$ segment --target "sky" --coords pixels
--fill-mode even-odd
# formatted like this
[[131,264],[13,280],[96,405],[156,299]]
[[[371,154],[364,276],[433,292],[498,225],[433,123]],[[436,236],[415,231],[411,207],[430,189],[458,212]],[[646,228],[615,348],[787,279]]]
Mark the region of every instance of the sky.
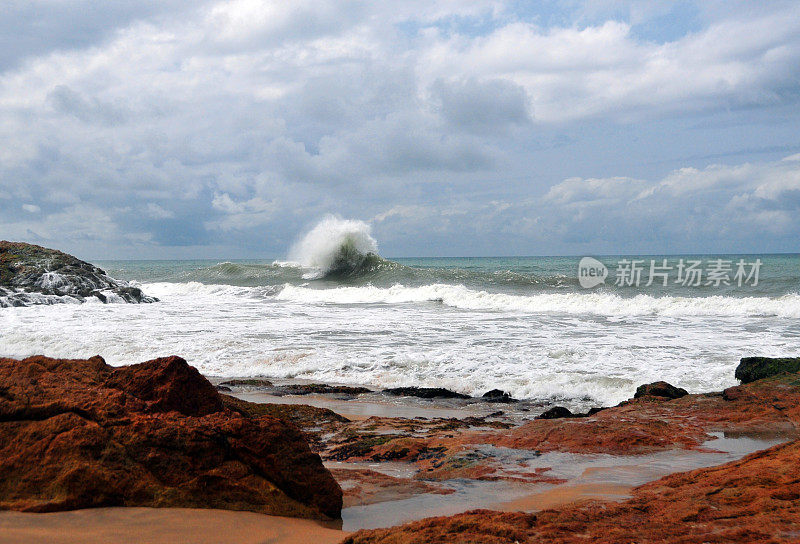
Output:
[[277,258],[327,213],[368,222],[384,256],[461,256],[800,252],[800,2],[696,2],[412,0],[397,3],[367,1],[183,1],[1,0],[0,17],[0,239],[21,240],[61,249],[88,259]]

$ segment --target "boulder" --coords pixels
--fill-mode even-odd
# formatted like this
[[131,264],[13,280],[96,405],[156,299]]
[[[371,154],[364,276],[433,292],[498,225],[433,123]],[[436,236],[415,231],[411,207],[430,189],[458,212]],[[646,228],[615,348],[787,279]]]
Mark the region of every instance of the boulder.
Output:
[[549,409],[543,413],[539,415],[536,419],[551,419],[568,418],[575,417],[573,413],[569,409],[560,406],[556,406]]
[[42,512],[109,506],[180,507],[245,510],[268,514],[323,519],[340,517],[343,493],[317,455],[311,452],[303,434],[290,422],[267,415],[251,415],[245,410],[230,410],[210,383],[180,357],[158,359],[129,367],[111,368],[99,356],[84,361],[33,357],[24,360],[0,359],[0,509]]
[[634,398],[638,398],[650,396],[671,399],[676,399],[688,395],[688,393],[685,389],[676,387],[664,381],[660,381],[642,385],[637,388]]
[[508,403],[517,402],[517,399],[512,398],[510,394],[504,391],[497,389],[493,389],[488,391],[482,395],[482,399],[487,402],[500,403]]
[[0,307],[25,306],[36,304],[50,304],[66,302],[82,302],[93,297],[104,303],[113,302],[144,303],[156,302],[158,299],[146,295],[137,287],[110,277],[100,268],[62,252],[27,243],[0,241]]
[[788,358],[750,357],[746,357],[741,359],[740,363],[735,370],[735,377],[740,380],[743,384],[783,373],[795,373],[800,371],[800,357]]
[[212,384],[193,367],[180,357],[173,356],[166,358],[161,358],[138,364],[116,368],[109,376],[104,385],[127,393],[136,398],[147,402],[147,410],[154,412],[166,412],[175,411],[188,416],[202,416],[222,411],[223,403]]

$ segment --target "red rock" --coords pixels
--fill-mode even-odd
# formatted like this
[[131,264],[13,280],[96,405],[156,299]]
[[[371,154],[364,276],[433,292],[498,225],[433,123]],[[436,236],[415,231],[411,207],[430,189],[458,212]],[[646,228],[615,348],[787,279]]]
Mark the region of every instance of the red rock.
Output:
[[0,508],[27,511],[51,511],[102,506],[198,507],[240,510],[311,518],[340,517],[343,493],[317,455],[311,452],[301,432],[291,423],[266,415],[257,417],[225,408],[218,393],[198,372],[177,356],[114,370],[98,357],[87,360],[62,360],[34,357],[24,360],[0,359]]
[[797,542],[800,530],[800,442],[794,441],[746,456],[740,460],[720,466],[671,475],[635,489],[633,498],[621,503],[594,501],[569,505],[532,514],[475,511],[450,517],[432,518],[392,528],[356,532],[346,539],[343,544],[501,543],[506,544],[544,542],[559,544],[587,543],[612,544],[633,542],[644,544],[758,543]]
[[400,478],[360,467],[352,468],[332,468],[331,472],[343,489],[345,507],[367,505],[381,502],[403,500],[418,494],[427,493],[445,495],[452,494],[455,490],[445,487],[432,485],[428,483],[407,478]]
[[214,393],[215,389],[195,368],[190,366],[181,358],[173,356],[134,365],[116,368],[106,381],[105,385],[109,387],[119,389],[137,398],[148,402],[148,409],[155,411],[176,411],[185,415],[200,416],[222,411],[223,403],[219,395]]

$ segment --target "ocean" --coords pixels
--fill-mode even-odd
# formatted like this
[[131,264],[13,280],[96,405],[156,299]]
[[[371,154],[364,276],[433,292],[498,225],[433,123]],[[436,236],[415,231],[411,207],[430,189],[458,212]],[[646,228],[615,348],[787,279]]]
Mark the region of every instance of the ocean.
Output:
[[[376,388],[404,386],[442,387],[477,396],[497,387],[517,397],[566,406],[611,405],[631,397],[638,385],[662,379],[692,392],[716,391],[735,384],[734,369],[743,356],[798,356],[800,345],[800,255],[592,256],[608,268],[608,278],[594,288],[582,288],[578,275],[579,257],[524,257],[391,259],[378,256],[378,245],[365,230],[350,226],[342,232],[311,232],[284,260],[212,261],[96,261],[110,276],[134,282],[161,301],[153,304],[102,304],[98,302],[0,309],[0,355],[18,357],[41,354],[58,357],[88,357],[99,353],[111,364],[124,365],[173,354],[182,356],[206,375],[230,377],[259,376],[361,385]],[[698,285],[681,283],[679,263],[704,271]],[[639,286],[625,273],[626,261],[641,261]],[[710,268],[721,268],[731,270],[721,281],[708,281]],[[652,260],[664,274],[647,285]],[[758,278],[746,277],[758,261]],[[740,260],[746,275],[735,278]]]

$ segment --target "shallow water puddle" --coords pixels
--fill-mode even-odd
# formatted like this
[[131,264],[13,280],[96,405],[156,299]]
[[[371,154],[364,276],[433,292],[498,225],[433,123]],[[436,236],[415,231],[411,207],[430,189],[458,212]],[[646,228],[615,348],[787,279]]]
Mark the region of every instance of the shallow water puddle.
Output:
[[[492,457],[500,467],[498,472],[531,473],[549,468],[544,474],[550,477],[564,479],[566,483],[557,485],[546,483],[523,484],[504,481],[485,481],[456,479],[439,483],[455,491],[448,495],[425,493],[401,500],[345,508],[342,513],[344,531],[384,527],[433,516],[450,515],[478,508],[533,511],[583,499],[624,500],[632,488],[672,473],[719,465],[736,460],[750,453],[776,445],[787,440],[779,436],[727,436],[722,433],[708,433],[715,437],[704,443],[702,450],[672,450],[643,455],[619,456],[604,454],[583,454],[556,452],[534,455],[531,451],[482,446],[477,450]],[[409,471],[399,466],[383,467],[379,464],[369,464],[370,469],[382,472],[386,469],[396,477]],[[353,464],[341,463],[342,467]]]

